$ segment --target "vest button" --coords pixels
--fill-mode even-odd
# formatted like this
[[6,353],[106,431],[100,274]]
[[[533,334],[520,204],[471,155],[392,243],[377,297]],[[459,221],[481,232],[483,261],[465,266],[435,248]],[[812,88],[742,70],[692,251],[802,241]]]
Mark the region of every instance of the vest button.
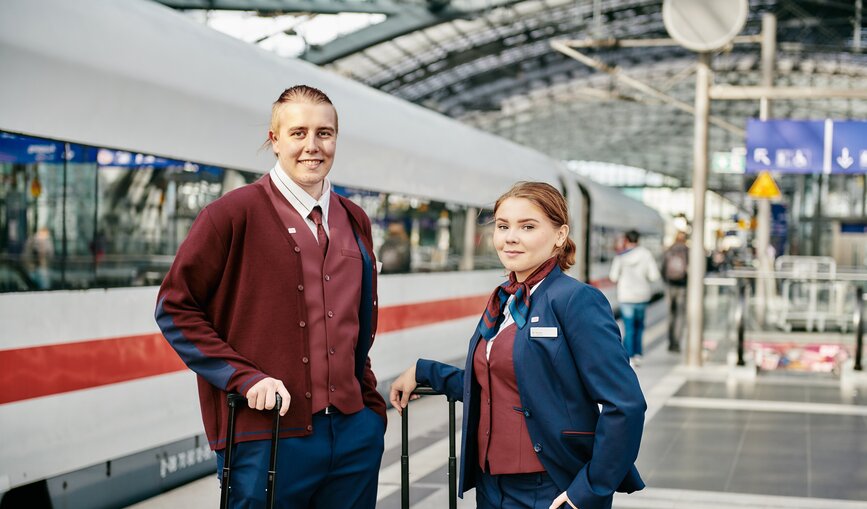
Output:
[[299,324],[300,327],[303,328],[306,326],[306,322],[304,321],[300,321]]
[[335,392],[336,391],[336,387],[333,385],[332,384],[329,388],[329,389],[331,392]]
[[330,275],[327,275],[327,273],[324,277],[325,282],[326,281],[330,281]]
[[294,250],[296,253],[300,253],[301,250],[299,246],[296,246],[295,245]]
[[302,363],[307,364],[309,363],[309,361],[308,357],[304,356],[303,358],[302,356]]
[[331,318],[335,315],[334,314],[333,311],[328,311],[327,314],[328,317]]
[[306,429],[308,430],[306,431],[311,431],[313,430],[313,426],[312,425],[308,425]]
[[305,398],[310,399],[312,398],[312,394],[310,392],[306,392],[305,394]]
[[536,443],[533,448],[536,453],[540,453],[542,450],[542,446],[540,443]]
[[334,355],[336,350],[333,347],[329,349],[329,353],[332,355]]
[[304,286],[299,284],[297,288],[299,292],[304,290]]

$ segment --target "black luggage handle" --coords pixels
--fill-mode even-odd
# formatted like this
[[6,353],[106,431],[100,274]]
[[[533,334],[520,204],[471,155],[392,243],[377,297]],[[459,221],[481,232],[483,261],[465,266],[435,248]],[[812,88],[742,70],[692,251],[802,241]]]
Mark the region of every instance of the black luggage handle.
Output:
[[[457,505],[456,451],[455,406],[455,400],[448,397],[449,409],[449,456],[448,461],[449,509],[456,509]],[[402,410],[402,441],[401,464],[401,509],[409,509],[409,466],[408,443],[408,406]],[[419,386],[411,393],[417,395],[442,395],[429,387]]]
[[[227,445],[225,450],[223,467],[221,475],[221,496],[220,509],[228,509],[231,473],[231,460],[234,443],[235,411],[238,406],[247,403],[247,398],[237,393],[229,393],[227,397],[229,412],[227,435]],[[266,509],[274,508],[274,497],[276,478],[277,447],[279,436],[279,430],[280,410],[282,406],[282,397],[276,393],[276,402],[273,410],[274,414],[273,427],[268,475],[266,490]]]

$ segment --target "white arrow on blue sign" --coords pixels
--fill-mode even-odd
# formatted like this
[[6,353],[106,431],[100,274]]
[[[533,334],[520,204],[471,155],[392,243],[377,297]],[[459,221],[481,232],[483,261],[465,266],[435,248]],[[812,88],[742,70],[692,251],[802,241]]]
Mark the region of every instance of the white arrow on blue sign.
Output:
[[831,146],[832,151],[831,160],[831,173],[862,173],[867,171],[867,122],[861,121],[833,121],[833,136]]

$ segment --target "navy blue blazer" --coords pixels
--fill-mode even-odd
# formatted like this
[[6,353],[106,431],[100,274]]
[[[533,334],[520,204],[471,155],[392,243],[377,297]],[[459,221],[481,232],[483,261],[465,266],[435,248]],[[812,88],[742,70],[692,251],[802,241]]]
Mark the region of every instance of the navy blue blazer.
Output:
[[[637,377],[629,364],[609,302],[600,291],[576,280],[555,267],[532,295],[527,325],[517,331],[513,353],[518,389],[529,435],[542,464],[559,489],[567,491],[570,499],[579,509],[605,509],[611,507],[614,491],[632,492],[645,487],[634,465],[639,449],[643,428],[646,405]],[[480,387],[473,375],[473,354],[481,336],[475,331],[469,345],[465,369],[419,358],[416,368],[417,381],[464,403],[459,494],[476,486]]]

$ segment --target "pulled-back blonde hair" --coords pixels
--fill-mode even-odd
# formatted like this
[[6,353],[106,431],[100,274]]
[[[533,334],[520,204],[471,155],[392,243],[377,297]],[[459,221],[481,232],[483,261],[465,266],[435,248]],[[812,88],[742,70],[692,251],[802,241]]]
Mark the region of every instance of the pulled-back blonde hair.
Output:
[[[335,112],[335,130],[338,130],[337,119],[337,111],[329,97],[321,90],[311,86],[305,85],[296,85],[284,90],[272,106],[272,111],[270,125],[270,131],[276,134],[279,130],[279,114],[285,105],[291,103],[305,102],[312,104],[326,104],[331,105]],[[271,142],[270,134],[263,147],[268,146]]]
[[[495,213],[503,202],[509,198],[523,198],[528,200],[539,208],[557,228],[568,224],[568,207],[564,196],[555,187],[543,182],[517,182],[505,193],[497,199],[494,208]],[[555,250],[560,268],[565,271],[575,264],[577,248],[573,240],[567,235],[564,244]]]

